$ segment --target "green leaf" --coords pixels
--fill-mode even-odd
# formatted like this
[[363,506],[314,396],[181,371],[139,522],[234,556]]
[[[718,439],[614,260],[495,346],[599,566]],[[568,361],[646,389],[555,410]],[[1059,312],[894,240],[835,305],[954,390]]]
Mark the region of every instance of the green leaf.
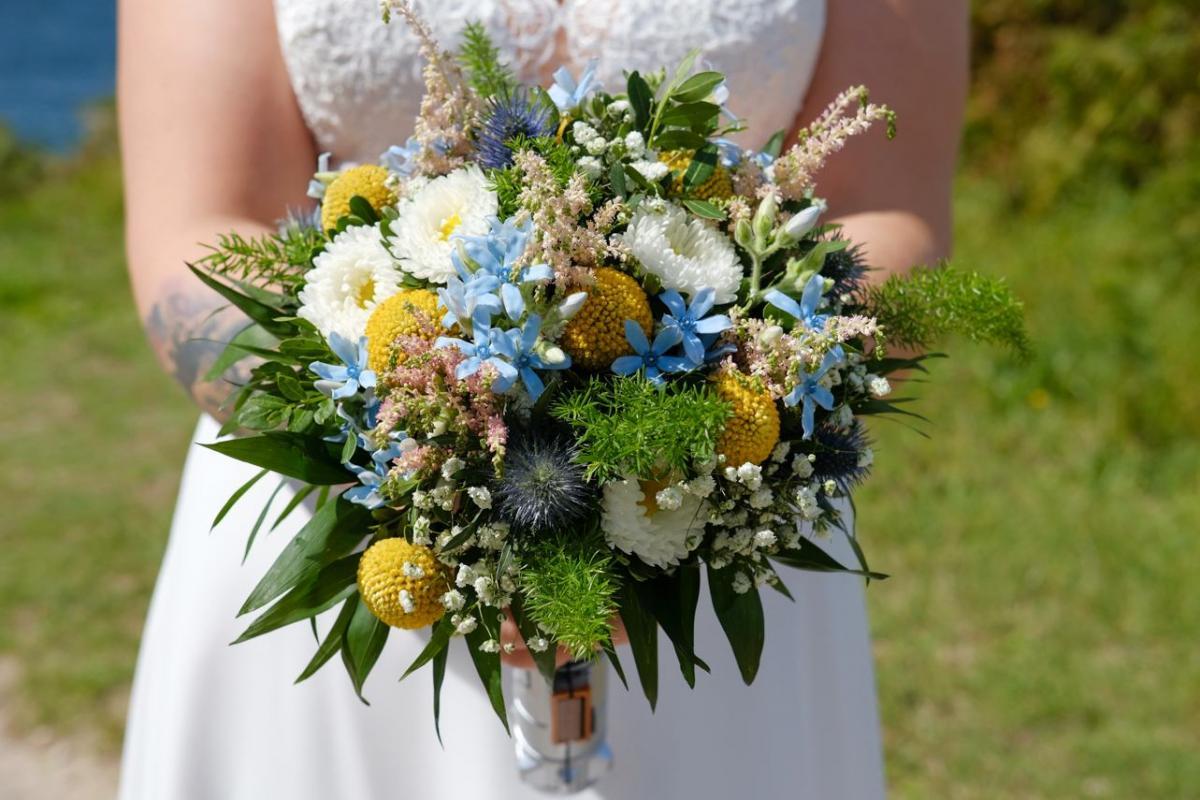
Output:
[[277,321],[277,317],[282,315],[281,311],[248,296],[217,280],[189,263],[188,268],[207,286],[222,296],[239,309],[269,333],[280,338],[292,335],[295,330],[294,324]]
[[707,143],[707,139],[702,135],[689,130],[674,128],[660,133],[654,138],[653,147],[663,150],[697,150],[704,147]]
[[506,732],[509,731],[505,702],[503,694],[501,663],[499,653],[484,652],[481,648],[482,644],[493,637],[484,626],[480,625],[465,637],[471,657],[491,702],[493,709],[503,724]]
[[271,430],[279,426],[289,413],[290,405],[283,399],[270,394],[256,393],[245,403],[236,416],[241,426],[252,430],[263,431]]
[[629,688],[628,681],[618,655],[615,648],[610,641],[601,646],[614,670],[626,690]]
[[231,495],[214,519],[210,529],[214,529],[225,517],[234,506],[263,476],[267,474],[268,470],[264,469],[257,473],[250,479],[240,487]]
[[682,200],[682,204],[698,216],[709,219],[720,221],[725,219],[725,212],[713,203],[705,200],[687,198]]
[[615,160],[610,169],[610,182],[614,194],[619,197],[624,197],[627,193],[626,181],[623,162]]
[[243,558],[243,565],[247,558],[260,530],[275,499],[279,493],[287,483],[287,479],[281,480],[264,505],[252,528],[247,537]]
[[350,198],[349,207],[352,214],[360,219],[367,224],[372,225],[379,221],[380,217],[368,200],[359,195],[355,195]]
[[697,73],[681,83],[671,94],[672,99],[680,103],[690,103],[704,100],[709,97],[712,93],[725,79],[723,74],[713,71],[706,71]]
[[338,496],[335,501],[324,504],[283,550],[252,592],[240,610],[239,615],[248,613],[263,607],[287,591],[310,582],[323,567],[352,552],[367,535],[372,519],[369,511]]
[[761,148],[761,152],[775,158],[779,157],[786,135],[786,130],[780,129],[773,134]]
[[446,649],[454,630],[449,615],[443,617],[432,627],[430,639],[426,646],[404,673],[399,680],[403,680],[430,661],[440,652]]
[[785,551],[783,549],[769,558],[798,570],[807,570],[811,572],[843,572],[876,581],[887,581],[888,576],[882,572],[872,572],[868,570],[857,570],[843,565],[826,552],[821,546],[806,539],[801,539],[798,547]]
[[761,599],[755,587],[739,595],[733,588],[733,578],[737,571],[732,565],[716,571],[709,565],[707,571],[710,593],[714,610],[730,644],[743,679],[748,686],[752,683],[758,670],[765,640],[765,626]]
[[709,102],[685,102],[678,105],[674,105],[664,110],[660,120],[662,126],[686,128],[702,134],[713,128],[717,122],[720,111],[719,106]]
[[273,431],[254,436],[220,441],[204,446],[219,453],[311,484],[332,485],[349,483],[354,479],[337,459],[330,444],[310,436],[281,431]]
[[310,484],[304,486],[295,492],[293,496],[286,505],[271,527],[272,531],[276,529],[317,487]]
[[656,707],[658,691],[657,636],[657,626],[654,619],[638,600],[638,593],[627,584],[622,590],[619,599],[620,615],[625,626],[638,674],[643,690],[652,710]]
[[685,192],[689,192],[705,183],[714,174],[719,155],[717,145],[709,143],[695,153],[684,174],[683,187]]
[[312,579],[294,588],[284,595],[269,609],[253,621],[233,643],[240,643],[296,622],[319,614],[350,596],[356,589],[356,574],[359,556],[355,555],[334,562],[321,569]]
[[652,104],[652,94],[648,85],[638,71],[632,71],[629,76],[627,82],[627,90],[631,106],[635,115],[635,124],[638,130],[645,132],[647,126],[650,121]]
[[218,380],[234,365],[251,353],[241,346],[246,345],[253,347],[265,348],[273,346],[278,340],[258,325],[250,324],[241,330],[231,338],[224,349],[204,376],[203,381],[210,382]]
[[362,600],[361,596],[345,631],[342,649],[342,657],[359,699],[368,704],[362,693],[363,686],[383,649],[389,633],[389,626],[374,615]]
[[281,375],[276,378],[276,383],[282,395],[289,400],[296,402],[301,402],[305,400],[308,394],[299,381],[294,376],[288,375]]
[[433,677],[433,710],[436,734],[440,745],[443,743],[440,731],[440,697],[445,675],[449,652],[448,648],[443,648],[434,656],[432,669]]
[[674,575],[662,575],[650,581],[635,582],[633,586],[643,607],[647,609],[671,639],[678,658],[682,674],[690,687],[695,687],[695,667],[699,666],[707,671],[709,667],[694,653],[694,638],[695,616],[700,590],[699,567],[692,565],[680,567]]
[[[530,639],[541,635],[537,625],[530,620],[525,612],[522,600],[519,595],[514,594],[510,606],[514,619],[523,639],[527,644]],[[543,677],[548,683],[552,683],[556,670],[556,647],[549,647],[541,652],[529,651],[536,666]]]
[[359,597],[351,596],[345,601],[339,614],[330,630],[322,641],[313,657],[302,673],[296,678],[295,683],[303,682],[314,674],[337,653],[342,649],[344,632],[359,602]]

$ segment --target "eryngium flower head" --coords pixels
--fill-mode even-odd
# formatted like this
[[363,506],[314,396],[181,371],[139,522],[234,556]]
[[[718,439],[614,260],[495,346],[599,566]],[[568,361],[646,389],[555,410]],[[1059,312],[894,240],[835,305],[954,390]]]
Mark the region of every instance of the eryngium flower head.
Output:
[[583,468],[575,461],[575,446],[566,437],[538,435],[526,432],[509,445],[505,458],[503,477],[493,491],[497,512],[519,533],[540,534],[565,528],[581,519],[594,504],[597,491],[585,480]]
[[863,481],[870,472],[869,465],[865,464],[862,455],[869,447],[864,426],[857,422],[848,428],[840,428],[827,421],[815,429],[813,440],[816,450],[813,465],[813,478],[820,481],[833,480],[846,492]]
[[511,166],[514,154],[508,143],[516,137],[536,138],[553,134],[549,118],[549,110],[533,99],[524,91],[518,90],[489,100],[486,116],[479,131],[476,146],[479,163],[486,168],[499,169]]
[[836,295],[855,292],[859,288],[860,284],[868,269],[864,261],[862,250],[859,245],[851,244],[841,249],[831,252],[826,255],[820,271],[822,275],[833,280],[834,284],[831,290]]

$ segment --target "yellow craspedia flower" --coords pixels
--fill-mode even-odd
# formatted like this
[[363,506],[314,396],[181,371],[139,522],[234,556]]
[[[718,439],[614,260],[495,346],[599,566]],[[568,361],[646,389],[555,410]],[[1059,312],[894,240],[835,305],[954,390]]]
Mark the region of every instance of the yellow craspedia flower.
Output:
[[738,467],[745,463],[760,464],[770,456],[779,439],[780,419],[775,401],[765,389],[754,379],[736,371],[728,370],[714,378],[716,394],[730,406],[730,415],[725,424],[725,429],[717,444],[717,453],[726,457],[725,466]]
[[451,587],[451,574],[449,568],[439,562],[429,547],[411,544],[402,538],[389,538],[374,543],[362,554],[357,573],[358,587],[364,602],[372,614],[390,626],[407,629],[415,629],[428,626],[440,619],[445,611],[441,598]]
[[335,228],[339,219],[350,213],[350,199],[356,195],[361,196],[378,212],[387,206],[394,205],[397,201],[396,194],[385,184],[389,173],[382,166],[366,164],[348,169],[340,173],[326,188],[322,203],[321,214],[322,226],[326,230]]
[[[434,292],[424,289],[400,290],[378,304],[368,320],[365,330],[368,341],[368,367],[379,374],[393,366],[393,352],[395,339],[400,336],[418,336],[430,340],[446,332],[441,324],[437,297]],[[401,354],[396,353],[396,362],[403,361]]]
[[[692,195],[705,200],[718,199],[727,199],[733,195],[733,187],[732,178],[728,169],[722,165],[717,164],[713,173],[705,182],[693,190]],[[694,152],[686,150],[673,150],[659,153],[659,160],[670,168],[675,174],[673,188],[676,193],[683,193],[683,177],[693,158]]]
[[612,268],[603,267],[594,271],[595,284],[587,288],[588,298],[564,330],[560,344],[578,366],[593,370],[607,369],[616,358],[634,352],[625,337],[624,324],[628,318],[640,325],[649,337],[653,323],[648,297],[636,280],[624,273]]

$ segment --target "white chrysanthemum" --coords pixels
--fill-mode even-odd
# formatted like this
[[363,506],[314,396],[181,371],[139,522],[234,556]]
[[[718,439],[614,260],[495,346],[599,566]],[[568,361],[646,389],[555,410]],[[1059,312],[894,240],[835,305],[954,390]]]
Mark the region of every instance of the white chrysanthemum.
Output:
[[732,243],[722,233],[675,205],[669,203],[657,211],[642,204],[635,213],[623,238],[625,244],[646,270],[660,278],[664,286],[691,295],[706,287],[715,289],[717,303],[733,302],[743,277],[743,269]]
[[337,235],[315,259],[313,268],[306,276],[306,284],[298,295],[301,305],[297,315],[311,322],[327,337],[335,332],[354,342],[364,334],[368,319],[378,303],[396,293],[401,275],[393,259],[384,246],[379,226],[352,226]]
[[602,503],[603,516],[602,525],[608,544],[620,550],[636,556],[652,567],[665,568],[678,563],[700,542],[706,517],[702,508],[704,501],[692,495],[683,496],[678,508],[674,510],[659,509],[653,513],[647,513],[643,488],[636,479],[628,479],[606,483]]
[[498,213],[497,195],[489,188],[487,179],[477,167],[471,166],[434,179],[399,204],[399,218],[390,224],[393,235],[391,242],[393,251],[399,260],[401,269],[417,278],[441,285],[455,273],[450,257],[456,245],[451,237],[455,235],[484,235],[489,229],[488,219]]

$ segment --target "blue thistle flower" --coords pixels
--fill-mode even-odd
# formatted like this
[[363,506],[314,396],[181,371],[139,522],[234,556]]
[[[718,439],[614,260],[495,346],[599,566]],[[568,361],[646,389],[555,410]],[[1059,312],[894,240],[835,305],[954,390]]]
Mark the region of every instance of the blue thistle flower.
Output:
[[516,532],[537,535],[563,530],[582,519],[594,505],[597,491],[586,479],[582,466],[576,462],[577,448],[566,436],[538,434],[527,432],[510,442],[505,456],[503,476],[493,491],[493,498],[500,517],[509,523]]
[[828,253],[819,272],[824,276],[835,281],[830,291],[835,295],[857,292],[868,270],[865,263],[861,246],[857,245],[851,245],[844,248]]
[[478,134],[476,145],[479,163],[485,168],[500,169],[510,166],[513,162],[513,152],[508,143],[515,137],[537,138],[550,135],[554,132],[551,127],[549,109],[530,97],[526,91],[517,90],[506,95],[489,99],[488,111]]
[[813,477],[820,481],[833,480],[846,492],[861,483],[870,473],[870,466],[860,465],[860,454],[870,446],[865,427],[856,421],[850,428],[841,428],[828,421],[817,427],[813,437],[815,460],[813,464]]

